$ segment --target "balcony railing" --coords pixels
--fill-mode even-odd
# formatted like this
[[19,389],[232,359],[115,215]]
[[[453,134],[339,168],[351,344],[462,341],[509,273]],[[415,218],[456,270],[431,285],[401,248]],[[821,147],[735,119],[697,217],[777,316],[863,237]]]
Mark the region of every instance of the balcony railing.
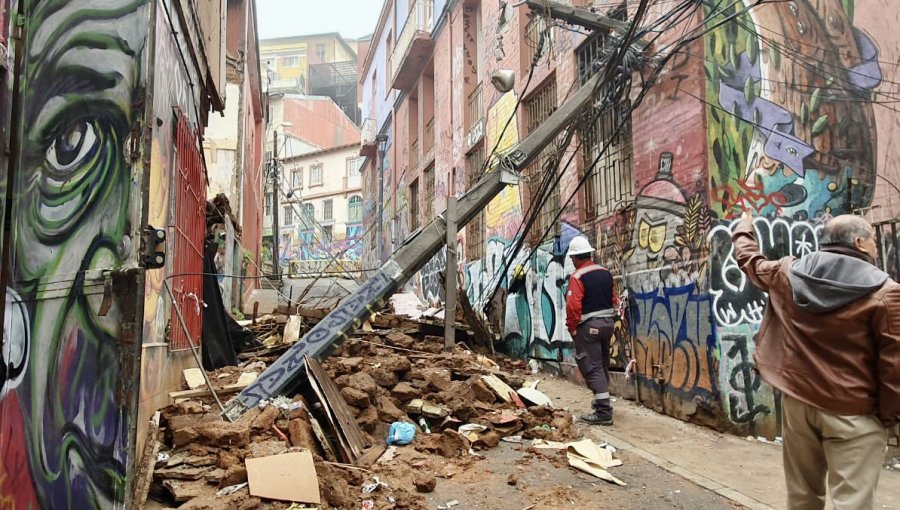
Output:
[[434,144],[434,116],[425,124],[423,135],[423,148],[426,153],[433,148]]
[[434,16],[434,0],[415,0],[412,4],[408,17],[398,37],[393,51],[390,57],[391,76],[396,78],[397,74],[404,62],[407,54],[417,34],[430,34],[433,28]]
[[467,130],[482,120],[483,116],[482,89],[482,84],[480,81],[473,91],[469,95],[467,103],[467,110],[466,114],[467,126]]
[[415,139],[412,143],[410,147],[410,168],[415,169],[418,167],[419,161],[419,141]]

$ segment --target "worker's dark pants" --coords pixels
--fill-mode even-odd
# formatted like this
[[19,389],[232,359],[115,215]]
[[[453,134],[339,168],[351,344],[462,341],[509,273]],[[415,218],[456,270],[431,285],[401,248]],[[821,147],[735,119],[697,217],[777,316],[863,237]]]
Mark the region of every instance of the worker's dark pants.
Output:
[[588,387],[594,394],[593,406],[594,410],[601,418],[612,418],[612,408],[610,402],[609,385],[610,343],[614,328],[614,319],[602,318],[589,319],[578,326],[574,339],[576,354],[575,358],[580,371],[585,380]]

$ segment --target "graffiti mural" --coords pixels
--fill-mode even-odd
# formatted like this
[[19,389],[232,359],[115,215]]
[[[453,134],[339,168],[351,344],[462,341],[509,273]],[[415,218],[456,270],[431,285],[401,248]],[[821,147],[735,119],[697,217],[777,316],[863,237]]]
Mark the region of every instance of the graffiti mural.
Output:
[[[881,84],[882,76],[876,45],[867,34],[853,26],[854,0],[828,0],[821,2],[798,0],[765,4],[714,31],[706,38],[710,149],[710,185],[717,202],[715,212],[725,219],[746,208],[762,214],[780,214],[801,220],[842,213],[871,204],[876,178],[876,131],[871,93]],[[725,15],[743,6],[725,8]]]
[[297,230],[289,232],[283,240],[286,240],[285,245],[281,250],[281,260],[283,267],[288,267],[291,273],[305,273],[325,271],[357,270],[361,268],[362,250],[362,225],[346,225],[345,232],[336,234],[334,239],[329,240],[324,238],[321,231],[300,230],[299,225]]
[[633,323],[632,330],[635,341],[637,372],[647,379],[660,385],[665,385],[667,391],[678,394],[688,399],[698,396],[713,398],[717,350],[711,316],[711,297],[707,293],[698,292],[693,282],[682,286],[671,286],[649,291],[631,291],[629,297]]
[[[718,332],[721,354],[719,380],[723,408],[732,423],[775,436],[779,426],[779,397],[754,375],[752,357],[768,296],[753,287],[737,266],[731,241],[734,221],[746,209],[758,216],[754,223],[762,252],[772,259],[789,255],[801,257],[818,249],[818,241],[824,222],[833,216],[869,207],[874,197],[877,169],[877,135],[873,97],[883,78],[876,41],[854,25],[855,0],[793,1],[761,5],[710,32],[705,39],[710,208],[718,221],[708,235],[710,292],[713,297],[712,312]],[[741,5],[724,8],[722,16],[733,14]]]
[[117,0],[107,1],[25,0],[22,143],[15,196],[14,241],[5,335],[4,358],[11,354],[12,371],[4,370],[0,432],[0,498],[8,508],[120,508],[124,507],[130,435],[133,431],[137,388],[129,385],[136,379],[135,302],[139,294],[134,277],[110,282],[117,290],[104,300],[102,271],[135,267],[137,208],[130,204],[140,204],[139,181],[133,181],[134,154],[129,151],[131,131],[141,117],[142,89],[149,6],[145,1]]
[[[765,294],[753,286],[739,268],[735,259],[731,236],[739,221],[735,220],[729,224],[718,225],[710,233],[710,242],[712,249],[710,275],[716,321],[720,326],[735,326],[741,324],[757,324],[761,322],[766,302]],[[761,251],[772,260],[787,256],[801,257],[819,249],[818,240],[824,225],[800,221],[792,221],[784,218],[770,219],[760,217],[753,220]]]

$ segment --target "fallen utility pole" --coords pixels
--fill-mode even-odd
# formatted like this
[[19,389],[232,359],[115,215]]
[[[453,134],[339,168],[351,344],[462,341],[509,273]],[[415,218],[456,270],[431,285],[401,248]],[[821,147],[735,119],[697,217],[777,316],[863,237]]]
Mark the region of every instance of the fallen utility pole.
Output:
[[[552,17],[570,24],[583,26],[594,30],[606,32],[617,32],[624,35],[629,29],[628,23],[558,2],[545,0],[526,0],[525,4],[534,11],[540,13],[546,12]],[[631,44],[640,50],[645,50],[649,43],[639,38]]]
[[448,205],[445,215],[447,223],[447,255],[445,267],[445,329],[444,350],[451,350],[456,343],[455,332],[457,292],[457,280],[456,276],[457,268],[457,236],[458,232],[457,213],[457,205],[455,196],[449,196]]
[[[366,283],[339,305],[261,374],[255,382],[243,390],[225,409],[226,418],[233,420],[266,399],[289,392],[297,388],[306,376],[304,356],[321,359],[328,356],[346,339],[378,310],[385,300],[421,269],[445,245],[448,225],[446,211],[412,234]],[[540,153],[564,128],[572,123],[592,101],[606,73],[598,73],[584,84],[573,97],[559,108],[531,134],[523,140],[513,152],[485,175],[457,201],[457,228],[463,227],[498,194],[508,185],[517,184],[519,180],[517,172],[536,159]]]

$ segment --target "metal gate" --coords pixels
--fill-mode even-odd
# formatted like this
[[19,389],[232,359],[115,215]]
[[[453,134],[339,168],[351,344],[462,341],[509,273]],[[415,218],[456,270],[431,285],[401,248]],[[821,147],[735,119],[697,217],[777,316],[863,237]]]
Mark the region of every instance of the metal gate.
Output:
[[191,341],[195,346],[200,346],[203,302],[203,257],[206,232],[206,189],[207,181],[205,168],[199,149],[199,138],[191,127],[187,118],[180,110],[176,110],[176,153],[174,231],[173,271],[172,286],[176,301],[171,314],[171,334],[170,349],[181,350],[190,348],[189,340],[177,318],[175,305],[180,306]]

